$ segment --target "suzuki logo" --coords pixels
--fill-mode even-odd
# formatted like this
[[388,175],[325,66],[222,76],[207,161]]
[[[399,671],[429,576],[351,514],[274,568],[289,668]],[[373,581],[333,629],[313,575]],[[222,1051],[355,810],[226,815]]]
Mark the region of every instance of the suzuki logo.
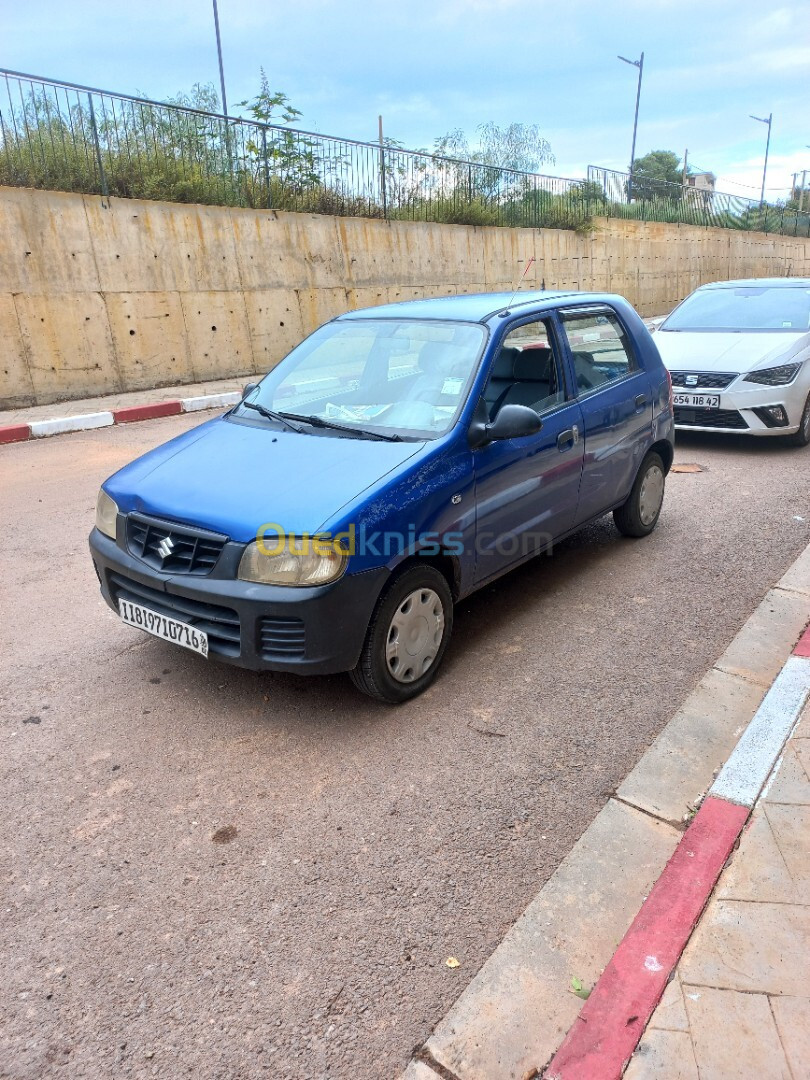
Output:
[[685,385],[689,387],[694,387],[698,386],[699,381],[699,377],[696,375],[687,375],[685,378]]
[[163,560],[166,560],[174,551],[175,545],[170,536],[166,536],[158,546],[157,551]]

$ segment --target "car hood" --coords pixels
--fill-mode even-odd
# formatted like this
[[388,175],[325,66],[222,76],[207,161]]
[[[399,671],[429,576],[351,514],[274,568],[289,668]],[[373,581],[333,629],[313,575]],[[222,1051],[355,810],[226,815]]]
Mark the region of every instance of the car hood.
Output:
[[389,442],[349,437],[335,437],[278,430],[263,424],[241,423],[218,417],[146,454],[112,476],[103,486],[124,513],[133,510],[227,534],[231,539],[243,542],[253,540],[260,525],[272,523],[293,534],[316,533],[341,507],[417,453],[425,444],[421,442]]
[[659,330],[652,335],[667,368],[678,371],[747,372],[762,366],[770,366],[787,360],[800,349],[808,337],[806,333],[765,332],[737,333],[710,332],[668,331]]

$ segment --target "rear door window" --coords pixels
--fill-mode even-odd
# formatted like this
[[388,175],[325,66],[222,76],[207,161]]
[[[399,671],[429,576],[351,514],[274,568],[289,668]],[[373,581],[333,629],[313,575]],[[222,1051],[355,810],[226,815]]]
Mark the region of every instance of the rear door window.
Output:
[[637,364],[625,330],[615,313],[607,309],[602,308],[592,310],[560,311],[560,317],[573,359],[576,389],[579,397],[592,393],[638,370]]

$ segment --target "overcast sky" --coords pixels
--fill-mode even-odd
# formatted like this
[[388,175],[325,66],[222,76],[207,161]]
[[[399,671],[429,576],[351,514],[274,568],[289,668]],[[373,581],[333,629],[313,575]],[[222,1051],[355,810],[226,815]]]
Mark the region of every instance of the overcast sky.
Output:
[[[458,126],[472,136],[482,121],[538,123],[557,160],[543,170],[556,175],[581,177],[590,163],[624,170],[629,162],[637,71],[619,61],[616,54],[645,59],[637,154],[654,149],[688,150],[691,164],[717,172],[719,189],[758,198],[767,128],[748,117],[774,115],[768,184],[771,198],[786,194],[793,171],[810,167],[810,2],[799,0],[772,8],[761,0],[603,0],[378,0],[373,4],[303,0],[292,3],[219,0],[228,99],[233,104],[256,93],[260,66],[264,66],[273,88],[282,89],[303,113],[301,127],[357,139],[376,139],[377,115],[383,113],[386,133],[409,147],[431,146],[434,138]],[[73,0],[0,0],[0,63],[7,68],[162,99],[197,82],[218,81],[211,0]]]

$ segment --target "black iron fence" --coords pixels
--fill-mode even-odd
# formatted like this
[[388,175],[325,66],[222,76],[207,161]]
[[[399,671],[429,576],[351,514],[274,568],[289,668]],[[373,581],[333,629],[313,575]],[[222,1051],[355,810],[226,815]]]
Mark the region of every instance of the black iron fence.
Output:
[[595,215],[708,224],[810,235],[810,217],[714,193],[709,196],[670,184],[672,191],[640,186],[636,177],[632,192],[625,175],[591,168],[587,180],[574,180],[516,171],[401,149],[397,146],[348,140],[113,93],[0,69],[0,184],[128,197],[343,215],[504,226],[590,229]]
[[589,166],[586,191],[593,214],[630,219],[679,223],[810,237],[810,214],[782,205],[774,205],[715,191],[711,188],[674,184],[642,176]]
[[583,182],[518,172],[406,150],[395,146],[344,139],[195,110],[0,70],[0,184],[143,198],[348,215],[495,225],[574,227],[588,217],[580,193]]

